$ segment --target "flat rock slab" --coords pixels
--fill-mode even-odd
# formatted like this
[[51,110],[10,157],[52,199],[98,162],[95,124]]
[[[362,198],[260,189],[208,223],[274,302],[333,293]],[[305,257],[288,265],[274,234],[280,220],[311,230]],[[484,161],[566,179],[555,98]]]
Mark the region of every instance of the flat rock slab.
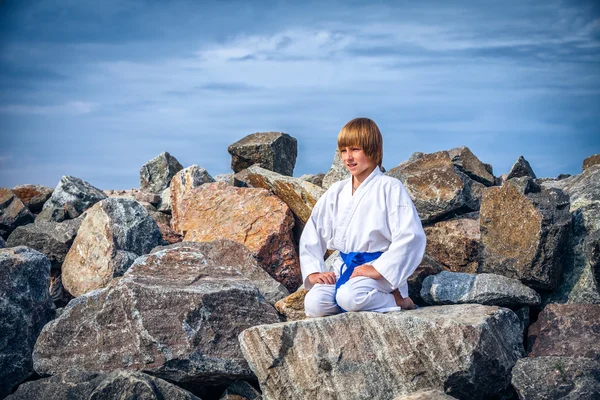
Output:
[[276,311],[264,299],[253,284],[232,267],[211,261],[196,249],[184,248],[168,248],[139,258],[123,277],[112,281],[107,288],[89,293],[71,301],[58,318],[46,325],[37,342],[34,353],[34,363],[37,373],[53,375],[70,369],[107,372],[117,369],[138,370],[170,381],[211,385],[226,384],[238,379],[251,379],[253,375],[241,352],[236,336],[243,330],[258,324],[267,324],[279,321]]
[[508,309],[477,305],[423,307],[416,310],[385,314],[364,312],[342,314],[330,317],[252,327],[241,333],[240,340],[243,352],[257,376],[264,398],[272,399],[383,399],[424,389],[444,390],[447,394],[461,398],[485,399],[503,392],[510,384],[510,370],[523,353],[520,325],[517,316]]
[[176,173],[180,171],[183,167],[176,158],[172,156],[167,152],[163,152],[153,159],[149,161],[140,168],[140,189],[147,192],[159,194],[170,185],[171,180]]
[[549,304],[540,313],[536,322],[530,327],[528,341],[531,348],[530,357],[553,356],[585,357],[600,361],[600,305],[594,304]]
[[4,398],[17,385],[33,374],[32,351],[39,334],[45,324],[55,316],[55,309],[49,292],[50,270],[50,263],[44,255],[27,247],[20,246],[15,248],[0,249],[0,398]]
[[0,188],[0,237],[7,239],[13,230],[22,225],[28,224],[34,221],[34,216],[30,211],[23,203],[16,194],[9,189],[4,188]]
[[440,222],[431,226],[423,228],[427,237],[426,252],[447,269],[454,272],[460,272],[473,273],[477,272],[478,264],[480,241],[481,240],[479,218],[459,218]]
[[237,173],[255,164],[259,164],[263,168],[276,172],[283,175],[292,176],[295,165],[297,154],[297,140],[293,137],[285,133],[277,132],[260,132],[248,135],[240,140],[228,146],[228,152],[232,155],[231,167],[234,172]]
[[256,188],[242,188],[232,187],[223,182],[218,182],[203,185],[188,192],[184,198],[182,207],[186,210],[181,228],[185,241],[200,242],[207,242],[219,239],[230,239],[242,244],[248,248],[257,259],[260,266],[264,269],[276,280],[281,283],[290,291],[295,291],[302,282],[298,258],[293,238],[294,217],[288,206],[281,200],[266,189]]
[[494,274],[469,274],[444,271],[439,274],[430,276],[424,279],[420,296],[429,304],[460,304],[473,303],[515,308],[540,304],[540,295],[532,289],[524,285],[517,280]]
[[66,219],[71,219],[76,218],[99,201],[108,198],[105,193],[87,182],[72,176],[63,176],[54,190],[50,198],[44,204],[42,211],[35,220],[44,221],[52,221],[61,222]]
[[52,195],[53,189],[45,186],[30,184],[22,185],[15,186],[12,190],[21,200],[29,210],[33,213],[37,213],[42,210],[43,205],[50,197]]
[[15,393],[7,397],[7,400],[21,400],[42,399],[46,400],[83,399],[103,400],[128,399],[161,400],[165,399],[182,400],[201,400],[191,393],[164,380],[140,372],[128,371],[115,371],[108,373],[102,373],[75,371],[70,371],[47,378],[25,383],[19,387]]
[[594,400],[600,398],[600,363],[589,359],[565,357],[532,357],[520,359],[512,370],[512,383],[520,399],[535,400]]
[[143,206],[136,201],[124,198],[110,198],[96,204],[89,210],[67,255],[62,266],[62,278],[65,289],[75,297],[106,286],[114,277],[122,275],[138,256],[149,253],[156,246],[162,244],[162,235],[156,223]]

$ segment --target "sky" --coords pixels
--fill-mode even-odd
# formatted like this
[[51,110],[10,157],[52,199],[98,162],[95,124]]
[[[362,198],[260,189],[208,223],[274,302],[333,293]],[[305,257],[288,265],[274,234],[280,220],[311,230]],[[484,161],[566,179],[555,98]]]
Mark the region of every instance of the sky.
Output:
[[538,178],[580,173],[584,158],[600,152],[600,1],[510,1],[280,1],[104,0],[96,3],[77,0],[0,0],[0,187],[31,183],[55,187],[63,175],[74,175],[101,189],[127,189],[139,187],[139,167],[166,150],[186,167],[196,163],[214,176],[231,172],[227,146],[253,132],[282,131],[298,139],[298,154],[294,176],[328,171],[333,159],[338,131],[349,119],[366,116],[376,121],[384,136],[384,167],[392,169],[417,151],[428,153],[467,145],[481,161],[492,164],[496,176],[507,173],[520,155],[529,161]]

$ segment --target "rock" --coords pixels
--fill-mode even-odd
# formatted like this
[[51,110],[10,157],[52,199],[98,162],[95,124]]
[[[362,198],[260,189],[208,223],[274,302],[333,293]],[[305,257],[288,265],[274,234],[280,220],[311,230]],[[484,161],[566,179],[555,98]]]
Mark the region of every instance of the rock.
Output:
[[199,250],[175,246],[138,258],[122,278],[115,279],[104,289],[93,291],[70,302],[60,317],[45,326],[36,344],[33,359],[37,373],[54,375],[71,369],[104,372],[120,369],[135,370],[177,383],[211,385],[227,384],[237,379],[251,379],[253,375],[241,353],[237,337],[242,330],[257,324],[271,324],[279,321],[276,311],[263,298],[254,285],[234,268],[207,258]]
[[594,304],[548,304],[539,315],[537,320],[530,328],[528,342],[531,349],[530,357],[555,356],[582,357],[594,359],[600,362],[600,305]]
[[163,152],[153,159],[149,161],[140,168],[140,190],[153,193],[160,193],[169,186],[174,175],[184,168],[173,155],[172,157],[168,152]]
[[339,150],[336,148],[332,165],[329,171],[325,175],[322,182],[322,188],[326,190],[334,183],[351,177],[350,173],[344,165],[340,154]]
[[595,154],[585,159],[582,166],[582,171],[585,171],[586,169],[595,165],[600,165],[600,154]]
[[[233,179],[233,186],[238,187],[252,187],[252,186],[249,181],[248,176],[248,169],[244,169],[234,174]],[[260,166],[260,164],[253,164],[256,165]]]
[[125,198],[133,200],[135,200],[137,194],[141,190],[133,188],[135,189],[125,190],[103,190],[103,193],[107,195],[109,197],[121,198]]
[[455,170],[447,151],[442,151],[437,153],[427,154],[414,161],[405,162],[385,174],[401,180],[412,198],[416,208],[423,223],[431,223],[455,215],[478,209],[478,205],[471,193],[471,180],[464,174]]
[[448,394],[459,398],[482,399],[493,398],[509,388],[510,370],[523,352],[519,321],[514,313],[508,309],[477,305],[426,307],[415,310],[385,314],[364,312],[341,314],[329,317],[252,327],[242,332],[240,338],[242,351],[259,380],[263,396],[270,399],[325,399],[388,398],[422,389],[445,390]]
[[[596,232],[600,231],[600,166],[592,166],[585,170],[582,174],[575,177],[564,187],[565,193],[569,194],[571,200],[570,211],[572,218],[572,229],[567,248],[566,258],[564,264],[564,271],[557,290],[544,298],[544,303],[577,303],[600,304],[600,287],[594,277],[594,263],[591,257],[591,244],[596,236]],[[589,244],[586,252],[586,239]]]
[[161,192],[160,201],[157,207],[157,210],[163,213],[171,214],[172,210],[170,194],[170,187],[165,189]]
[[428,276],[437,274],[443,271],[443,267],[426,252],[420,264],[410,277],[408,280],[409,296],[416,305],[425,305],[426,303],[421,297],[420,293],[422,288],[422,284],[425,278]]
[[248,383],[244,381],[236,381],[228,387],[219,400],[261,400],[262,398],[261,394]]
[[303,180],[309,182],[317,186],[322,187],[325,174],[321,173],[317,173],[319,174],[307,174],[303,175],[298,179]]
[[21,226],[17,228],[12,232],[7,241],[8,247],[27,246],[44,254],[50,262],[53,269],[60,270],[66,256],[77,234],[79,228],[82,222],[85,217],[83,215],[75,219],[65,221],[60,223],[52,221],[39,221],[38,223]]
[[238,172],[249,167],[254,164],[259,164],[264,168],[278,173],[284,175],[292,176],[295,165],[297,154],[297,140],[293,137],[285,133],[277,132],[263,132],[251,134],[232,144],[228,148],[228,152],[232,155],[231,167],[234,172]]
[[149,400],[153,399],[160,400],[166,399],[181,400],[201,400],[191,393],[176,386],[164,380],[143,373],[132,371],[114,371],[107,373],[102,373],[79,371],[70,371],[47,378],[25,383],[19,387],[15,393],[7,398],[7,400],[22,400],[39,399],[52,400],[75,399],[110,400],[119,399],[140,399]]
[[409,158],[408,161],[411,162],[415,161],[421,158],[426,154],[422,152],[413,152]]
[[567,208],[569,203],[568,196],[558,189],[539,188],[540,192],[523,194],[509,181],[501,187],[493,187],[486,189],[481,203],[480,216],[481,242],[479,267],[478,272],[494,273],[516,279],[533,288],[547,290],[554,289],[557,285],[561,275],[571,218]]
[[17,385],[28,378],[33,374],[32,351],[39,334],[45,324],[55,316],[55,308],[49,295],[50,263],[44,255],[36,251],[23,246],[0,250],[0,398],[4,398]]
[[182,233],[181,227],[182,221],[185,211],[182,207],[182,202],[184,197],[187,192],[206,183],[214,182],[214,180],[206,170],[197,165],[193,165],[178,172],[172,179],[170,189],[170,200],[172,212],[172,217],[171,224],[176,233]]
[[589,400],[598,399],[600,395],[600,363],[587,359],[564,357],[535,357],[533,358],[525,358],[518,360],[512,372],[512,383],[521,399],[542,400],[560,399],[571,400]]
[[19,226],[34,222],[34,216],[18,197],[11,190],[4,188],[0,188],[0,237],[7,239],[11,232]]
[[224,182],[228,184],[233,186],[234,184],[234,173],[230,173],[226,174],[222,174],[216,175],[214,177],[215,182]]
[[424,228],[427,238],[426,252],[447,269],[454,272],[462,272],[473,273],[477,272],[479,248],[481,239],[479,222],[479,218],[458,218],[451,220],[438,222],[432,226]]
[[83,222],[62,266],[62,278],[64,286],[73,296],[77,297],[92,290],[98,289],[106,286],[113,277],[121,276],[129,267],[138,256],[149,253],[151,249],[162,243],[162,235],[156,223],[144,208],[134,200],[119,198],[109,198],[95,205],[87,212],[87,216]]
[[161,233],[163,240],[169,244],[177,243],[182,241],[182,236],[177,233],[176,231],[171,228],[171,216],[167,214],[161,212],[155,211],[149,211],[150,216],[154,219]]
[[313,208],[317,201],[326,190],[309,182],[303,181],[299,179],[278,174],[255,165],[248,168],[248,178],[253,187],[266,189],[270,191],[286,203],[297,218],[297,223],[300,222],[302,229],[310,217]]
[[428,303],[433,305],[474,303],[486,305],[495,305],[503,307],[517,308],[526,305],[540,305],[540,296],[533,290],[516,280],[499,275],[489,274],[472,274],[443,271],[442,272],[424,279],[420,296]]
[[0,248],[5,248],[6,246],[6,244],[3,238],[0,235]]
[[296,292],[280,300],[274,305],[279,314],[283,317],[284,321],[295,321],[305,319],[307,318],[304,308],[304,300],[308,290],[302,288],[297,290]]
[[57,270],[51,270],[50,281],[50,285],[49,292],[53,302],[57,308],[63,307],[67,305],[69,301],[73,299],[74,297],[70,295],[70,293],[65,290],[62,281],[62,275],[61,271]]
[[61,222],[65,219],[73,219],[78,217],[85,211],[101,200],[106,199],[107,195],[99,189],[78,178],[70,176],[63,176],[49,199],[44,205],[42,211],[35,220],[42,221],[50,221]]
[[241,275],[252,282],[264,297],[267,302],[273,305],[290,294],[288,290],[282,285],[269,276],[258,264],[256,260],[247,248],[239,243],[231,240],[220,239],[214,241],[201,243],[191,242],[183,242],[168,246],[160,246],[152,250],[151,254],[168,249],[186,249],[199,252],[208,260],[213,262],[217,265],[224,265],[235,268]]
[[495,182],[495,178],[492,173],[488,171],[488,167],[475,156],[468,147],[464,146],[463,147],[455,148],[448,151],[450,157],[454,165],[457,166],[460,171],[464,173],[472,179],[486,186],[492,186]]
[[161,196],[160,194],[143,191],[137,191],[135,195],[135,200],[139,202],[140,203],[148,203],[154,206],[158,205],[159,204],[161,200]]
[[401,395],[394,398],[393,400],[451,400],[455,399],[455,398],[446,394],[440,390],[421,390],[405,395]]
[[260,266],[264,269],[276,280],[281,283],[290,291],[295,291],[302,282],[298,258],[292,234],[294,219],[289,207],[281,200],[265,189],[243,188],[232,187],[222,182],[203,185],[189,191],[183,199],[181,208],[186,210],[180,225],[185,241],[206,242],[221,239],[231,239],[246,246],[257,259]]
[[52,195],[53,189],[41,185],[29,184],[16,186],[12,189],[13,193],[17,196],[32,213],[37,213],[41,211],[44,204],[50,197]]
[[529,177],[535,179],[536,176],[527,160],[526,161],[522,155],[517,160],[513,165],[505,180],[522,177]]

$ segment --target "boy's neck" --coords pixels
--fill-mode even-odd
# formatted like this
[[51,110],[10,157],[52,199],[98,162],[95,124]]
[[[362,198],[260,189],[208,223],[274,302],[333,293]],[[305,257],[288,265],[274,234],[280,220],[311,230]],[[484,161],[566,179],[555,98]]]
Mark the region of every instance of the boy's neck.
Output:
[[366,170],[362,173],[358,175],[354,176],[352,176],[352,185],[355,189],[359,187],[371,174],[377,167],[376,165],[375,167],[369,170]]

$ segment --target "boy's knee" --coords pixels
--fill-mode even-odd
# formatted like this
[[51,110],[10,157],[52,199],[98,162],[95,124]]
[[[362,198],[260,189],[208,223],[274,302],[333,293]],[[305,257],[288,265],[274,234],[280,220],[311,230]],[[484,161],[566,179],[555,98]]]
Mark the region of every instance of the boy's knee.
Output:
[[304,306],[305,314],[309,317],[313,318],[318,317],[322,317],[328,315],[326,304],[326,299],[323,298],[325,294],[321,291],[317,289],[313,288],[306,295],[304,301]]
[[364,296],[362,296],[353,289],[352,284],[349,282],[340,287],[337,292],[336,297],[336,301],[339,306],[343,309],[349,312],[362,311],[364,307],[364,301],[362,301]]

